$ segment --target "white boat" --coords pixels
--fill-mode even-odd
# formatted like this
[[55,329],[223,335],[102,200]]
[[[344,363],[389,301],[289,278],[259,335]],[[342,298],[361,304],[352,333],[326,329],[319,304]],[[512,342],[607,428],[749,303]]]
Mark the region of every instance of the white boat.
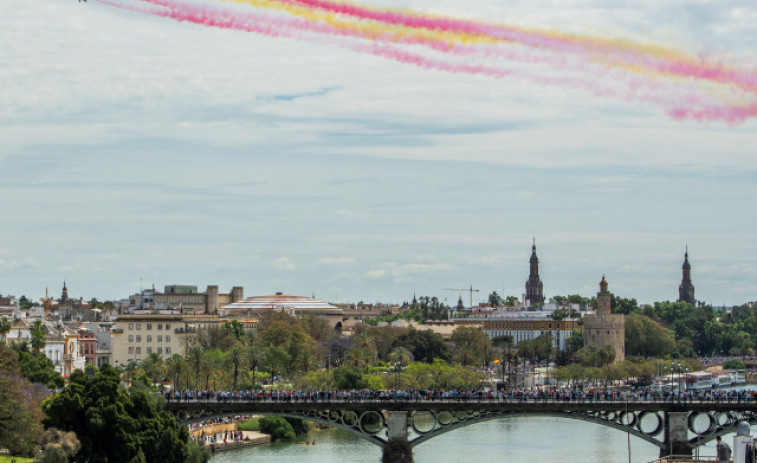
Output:
[[732,382],[732,376],[727,372],[712,372],[712,388],[726,387],[731,386]]

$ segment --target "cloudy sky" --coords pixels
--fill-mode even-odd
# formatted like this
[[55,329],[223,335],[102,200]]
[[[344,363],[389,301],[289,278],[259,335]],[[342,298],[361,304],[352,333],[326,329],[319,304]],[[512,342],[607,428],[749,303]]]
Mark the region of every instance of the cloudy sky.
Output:
[[[502,79],[424,69],[317,41],[267,37],[240,31],[215,29],[120,9],[92,0],[26,0],[0,4],[0,293],[41,297],[47,287],[57,295],[65,278],[74,297],[123,298],[145,285],[218,284],[223,292],[241,284],[248,296],[280,291],[335,301],[405,301],[417,293],[456,301],[461,292],[442,289],[477,287],[476,302],[492,291],[520,296],[524,290],[532,237],[536,239],[545,294],[594,294],[604,273],[613,293],[645,302],[676,299],[684,250],[688,244],[697,299],[720,305],[757,300],[757,122],[751,118],[742,123],[676,121],[649,101],[599,96],[567,85],[545,85],[517,77]],[[401,7],[448,16],[659,44],[727,63],[757,67],[757,4],[751,0],[467,0],[365,0],[369,5]]]

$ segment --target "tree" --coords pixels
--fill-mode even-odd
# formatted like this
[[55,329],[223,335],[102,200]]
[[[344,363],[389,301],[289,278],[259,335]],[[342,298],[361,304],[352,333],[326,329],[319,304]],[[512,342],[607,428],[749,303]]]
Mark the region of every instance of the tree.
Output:
[[242,346],[238,345],[233,347],[228,352],[225,359],[225,364],[231,368],[232,378],[232,390],[236,389],[237,382],[239,375],[239,371],[241,366],[245,361],[245,352]]
[[186,361],[182,355],[178,354],[174,354],[173,356],[169,358],[166,362],[166,372],[168,376],[172,378],[172,384],[174,389],[179,389],[179,379],[186,368]]
[[81,444],[76,436],[74,432],[63,432],[51,427],[45,433],[42,440],[42,447],[40,463],[68,463],[73,456],[79,451]]
[[150,380],[151,384],[161,383],[164,377],[165,371],[165,364],[161,356],[156,353],[150,353],[141,363],[141,368]]
[[224,328],[240,342],[244,341],[245,333],[244,326],[240,322],[236,320],[232,320],[232,321],[224,323]]
[[4,345],[0,345],[0,448],[6,448],[15,454],[31,456],[42,434],[42,414],[40,405],[45,395],[45,388],[33,385],[22,376],[17,353]]
[[422,361],[428,363],[432,363],[436,359],[450,360],[449,348],[440,335],[429,330],[417,330],[409,328],[392,342],[392,347],[405,347],[413,354],[413,358],[417,361]]
[[663,327],[647,316],[639,314],[631,314],[625,318],[625,345],[626,355],[631,356],[638,355],[644,357],[661,357],[671,353],[676,346],[674,333],[670,330]]
[[6,340],[7,333],[11,330],[11,324],[7,317],[3,316],[0,320],[0,334],[2,337],[3,342],[7,341]]
[[20,363],[20,370],[22,375],[31,382],[43,384],[47,387],[53,389],[63,387],[64,381],[60,374],[55,369],[52,361],[40,352],[31,352],[27,343],[23,342],[12,345],[13,349],[16,353]]
[[41,320],[35,320],[30,327],[29,331],[31,340],[31,345],[34,350],[38,352],[45,346],[45,343],[47,334],[47,330],[45,326]]
[[120,386],[119,371],[107,364],[91,376],[75,370],[63,391],[45,400],[42,405],[46,416],[44,423],[47,427],[55,427],[61,430],[75,432],[81,443],[81,448],[73,460],[77,462],[140,461],[157,461],[171,463],[183,463],[191,453],[190,448],[194,443],[190,442],[187,428],[179,423],[160,406],[159,398],[147,388],[134,385],[129,392]]
[[367,383],[363,379],[361,370],[353,367],[339,367],[332,370],[336,389],[341,390],[361,389],[367,387]]
[[451,338],[454,345],[454,359],[458,362],[465,366],[471,364],[477,360],[481,360],[483,365],[488,364],[488,358],[491,351],[491,342],[488,336],[482,331],[476,328],[470,327],[458,327],[453,332]]
[[502,301],[502,298],[498,295],[496,291],[495,291],[490,294],[489,293],[488,299],[489,305],[492,307],[499,307]]

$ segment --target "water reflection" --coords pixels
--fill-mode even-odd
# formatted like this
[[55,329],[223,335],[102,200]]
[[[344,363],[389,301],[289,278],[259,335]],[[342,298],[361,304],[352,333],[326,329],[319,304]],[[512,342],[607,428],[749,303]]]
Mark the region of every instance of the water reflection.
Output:
[[[627,437],[625,433],[602,426],[570,419],[537,417],[516,417],[490,421],[464,427],[434,438],[414,448],[415,463],[529,463],[533,462],[578,463],[625,463],[629,461]],[[317,441],[315,446],[292,443],[274,443],[241,450],[218,453],[212,458],[211,463],[239,463],[253,461],[271,463],[342,463],[378,463],[381,457],[380,448],[352,434],[337,430],[313,431],[301,440]],[[659,451],[657,447],[631,436],[631,463],[643,463],[656,459]]]

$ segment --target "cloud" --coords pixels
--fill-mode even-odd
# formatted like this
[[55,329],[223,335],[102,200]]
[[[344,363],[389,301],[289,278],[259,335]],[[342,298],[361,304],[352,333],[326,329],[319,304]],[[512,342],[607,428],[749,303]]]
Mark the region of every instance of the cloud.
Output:
[[285,271],[291,271],[296,269],[296,265],[288,259],[290,257],[281,257],[276,259],[273,263],[273,267],[278,270]]
[[339,267],[351,266],[356,263],[356,259],[351,257],[325,257],[319,260],[319,265],[330,266],[341,266]]
[[373,270],[366,272],[364,275],[365,278],[375,279],[382,278],[387,275],[388,271],[386,270]]
[[0,267],[4,267],[13,270],[27,270],[40,268],[40,264],[37,260],[32,258],[26,257],[27,258],[7,260],[0,259]]

